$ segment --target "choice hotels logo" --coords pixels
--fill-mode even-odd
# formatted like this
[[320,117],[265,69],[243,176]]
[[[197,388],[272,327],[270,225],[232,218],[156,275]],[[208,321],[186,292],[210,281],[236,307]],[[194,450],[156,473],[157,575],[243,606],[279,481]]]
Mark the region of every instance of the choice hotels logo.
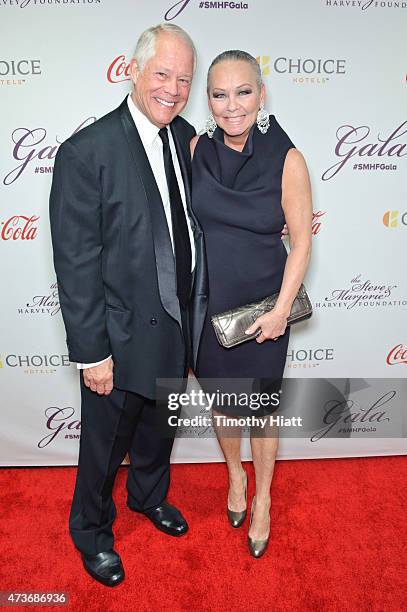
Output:
[[262,55],[264,56],[257,56],[256,59],[259,65],[261,70],[262,76],[268,76],[270,73],[270,56]]
[[312,58],[308,57],[304,58],[291,58],[282,56],[276,57],[271,64],[271,55],[260,55],[256,58],[261,70],[263,76],[269,76],[272,70],[276,75],[285,75],[291,77],[293,83],[299,84],[303,84],[307,83],[316,84],[324,83],[328,81],[334,76],[346,74],[346,59],[322,58]]
[[407,365],[407,345],[398,344],[391,349],[388,354],[386,360],[386,362],[389,366],[403,364]]
[[36,59],[8,59],[4,59],[0,61],[0,85],[6,85],[8,86],[25,84],[30,76],[37,76],[42,74],[40,60]]
[[318,367],[323,362],[335,360],[334,352],[334,348],[318,347],[319,348],[299,349],[290,349],[287,354],[287,367],[293,369],[306,369]]
[[15,371],[22,371],[26,374],[52,374],[56,372],[58,368],[71,366],[68,355],[51,354],[49,355],[29,355],[8,354],[3,359],[0,354],[0,368],[9,368],[18,369]]
[[407,212],[401,213],[397,211],[388,211],[384,214],[383,219],[383,223],[386,227],[391,228],[395,228],[401,226],[399,225],[407,226]]

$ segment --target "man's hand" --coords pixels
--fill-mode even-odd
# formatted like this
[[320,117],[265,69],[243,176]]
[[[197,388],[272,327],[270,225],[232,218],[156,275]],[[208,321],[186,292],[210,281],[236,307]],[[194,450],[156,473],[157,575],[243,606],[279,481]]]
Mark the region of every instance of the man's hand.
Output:
[[287,224],[284,224],[284,226],[281,233],[281,239],[284,239],[288,234],[289,233],[288,230]]
[[102,363],[102,364],[92,367],[83,370],[84,383],[89,388],[100,395],[109,395],[113,388],[113,361],[111,357]]

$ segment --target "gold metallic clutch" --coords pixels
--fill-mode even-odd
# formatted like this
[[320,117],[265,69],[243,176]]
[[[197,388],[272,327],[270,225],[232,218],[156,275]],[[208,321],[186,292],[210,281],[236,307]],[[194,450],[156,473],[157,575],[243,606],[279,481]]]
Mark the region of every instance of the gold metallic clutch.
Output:
[[[213,326],[218,340],[221,345],[226,348],[230,348],[256,337],[262,332],[258,329],[255,333],[247,335],[245,332],[255,321],[260,316],[273,309],[279,296],[279,291],[274,294],[265,298],[259,302],[249,304],[211,316],[211,322]],[[312,305],[304,286],[302,284],[292,305],[291,311],[287,321],[288,326],[306,319],[312,315]]]

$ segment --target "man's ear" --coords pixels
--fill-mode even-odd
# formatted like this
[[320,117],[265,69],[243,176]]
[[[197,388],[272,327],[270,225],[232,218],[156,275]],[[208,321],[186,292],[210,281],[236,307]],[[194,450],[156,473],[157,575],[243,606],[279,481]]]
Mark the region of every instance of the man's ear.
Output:
[[130,62],[130,77],[134,85],[136,83],[140,74],[140,72],[136,59],[132,58]]

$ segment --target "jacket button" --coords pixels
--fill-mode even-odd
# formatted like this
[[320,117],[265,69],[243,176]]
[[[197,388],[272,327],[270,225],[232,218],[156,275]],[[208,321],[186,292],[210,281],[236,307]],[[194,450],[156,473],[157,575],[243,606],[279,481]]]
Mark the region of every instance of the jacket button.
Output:
[[156,318],[155,319],[154,317],[150,319],[150,324],[154,326],[157,325],[158,322]]

